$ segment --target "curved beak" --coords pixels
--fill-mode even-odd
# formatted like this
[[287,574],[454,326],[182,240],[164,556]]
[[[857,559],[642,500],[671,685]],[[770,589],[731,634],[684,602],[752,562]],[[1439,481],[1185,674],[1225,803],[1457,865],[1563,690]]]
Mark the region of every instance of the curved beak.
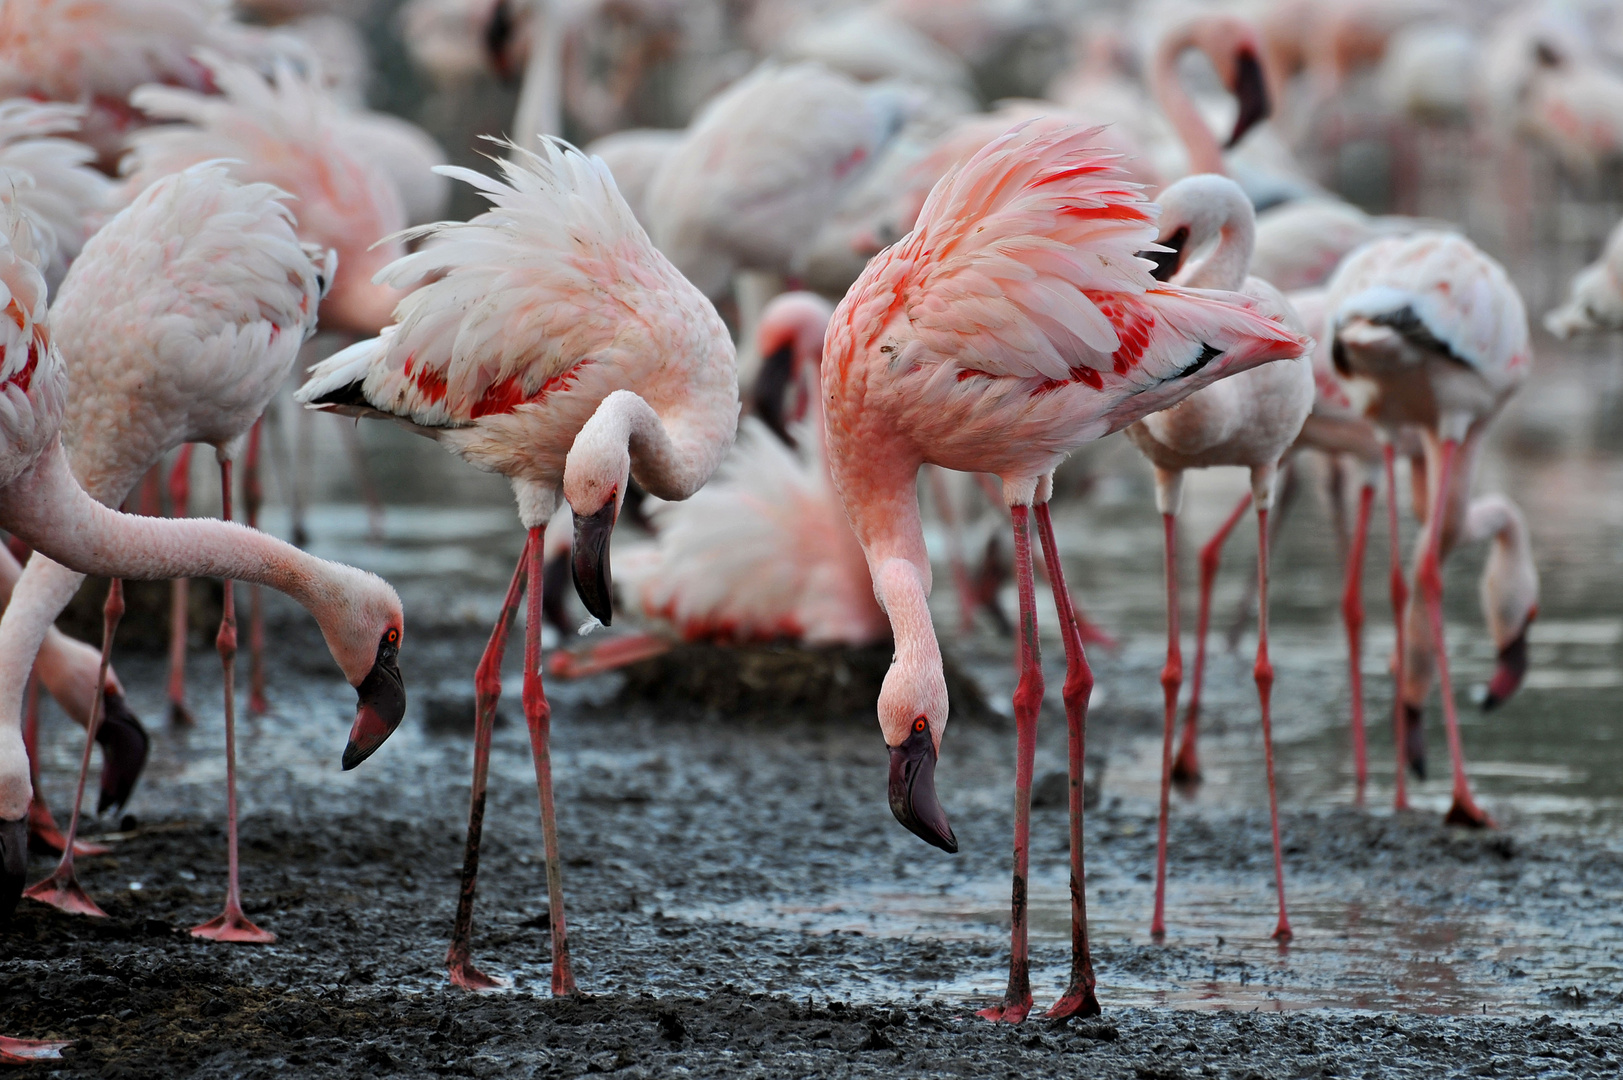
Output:
[[1158,281],[1170,281],[1180,268],[1189,234],[1188,226],[1181,226],[1167,237],[1157,241],[1157,247],[1165,250],[1146,250],[1137,253],[1137,257],[1153,262],[1152,276]]
[[577,594],[588,611],[603,625],[610,625],[612,617],[612,580],[609,556],[609,543],[617,512],[617,500],[611,497],[601,509],[589,515],[575,514],[572,571]]
[[1264,74],[1258,57],[1249,49],[1242,49],[1236,57],[1236,78],[1233,90],[1240,106],[1233,131],[1225,149],[1231,149],[1237,145],[1252,127],[1268,118],[1271,113],[1271,104]]
[[1482,701],[1483,712],[1491,710],[1512,696],[1522,683],[1528,667],[1527,636],[1529,623],[1522,628],[1521,632],[1498,653],[1495,670]]
[[754,412],[783,441],[792,447],[796,444],[787,431],[787,400],[793,377],[793,352],[790,344],[785,344],[763,359],[754,387]]
[[926,842],[950,853],[958,852],[958,843],[937,797],[934,776],[937,755],[929,731],[914,731],[902,745],[890,747],[889,802],[894,815],[903,826]]
[[342,759],[342,767],[346,772],[356,767],[378,749],[399,725],[404,715],[406,700],[402,676],[398,666],[398,644],[390,642],[386,636],[380,643],[376,660],[368,674],[356,688],[358,696],[357,712]]
[[150,747],[150,738],[120,693],[109,688],[104,696],[105,712],[94,739],[102,748],[103,759],[97,806],[98,816],[110,809],[117,811],[125,806],[143,770]]
[[1408,764],[1415,777],[1422,781],[1426,779],[1426,746],[1423,708],[1404,702],[1402,709],[1404,721],[1405,755]]
[[0,926],[8,922],[22,894],[26,882],[28,833],[26,817],[18,820],[0,819]]
[[502,82],[508,83],[514,80],[517,74],[516,66],[509,51],[517,32],[517,20],[511,4],[506,0],[499,0],[492,9],[484,28],[482,43],[488,59]]

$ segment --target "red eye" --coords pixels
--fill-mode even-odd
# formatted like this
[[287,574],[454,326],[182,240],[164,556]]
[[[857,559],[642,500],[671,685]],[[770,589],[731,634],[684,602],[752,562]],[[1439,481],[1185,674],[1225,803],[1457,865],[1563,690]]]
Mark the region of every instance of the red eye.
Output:
[[915,732],[924,732],[927,727],[927,722],[925,718],[921,716],[916,719],[913,726]]
[[386,640],[391,644],[396,644],[399,639],[399,631],[394,628],[390,628],[386,634]]

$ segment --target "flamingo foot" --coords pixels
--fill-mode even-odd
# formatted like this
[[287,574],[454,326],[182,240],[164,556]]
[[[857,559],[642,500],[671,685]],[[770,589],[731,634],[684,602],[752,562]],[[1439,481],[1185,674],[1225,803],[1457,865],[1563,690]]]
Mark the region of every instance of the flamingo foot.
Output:
[[482,992],[508,988],[511,984],[510,980],[504,978],[488,976],[476,968],[467,956],[448,958],[448,975],[453,985],[472,992]]
[[192,727],[196,725],[195,716],[183,702],[171,700],[169,704],[169,720],[171,725],[179,727]]
[[977,1011],[977,1016],[996,1023],[1020,1024],[1026,1019],[1032,1007],[1032,1000],[1027,996],[1023,1001],[1006,1001],[1002,1004]]
[[78,883],[70,859],[65,859],[51,876],[30,887],[24,892],[24,896],[56,908],[66,913],[106,919],[107,914],[91,899]]
[[[31,849],[43,853],[58,854],[62,852],[65,840],[48,807],[39,797],[36,789],[35,799],[30,803],[28,822],[29,845]],[[112,848],[106,845],[76,839],[74,845],[74,856],[92,856],[108,854]]]
[[1450,825],[1461,825],[1473,828],[1497,828],[1496,823],[1491,816],[1477,806],[1469,791],[1456,791],[1451,806],[1444,819],[1444,823]]
[[269,702],[261,692],[255,691],[250,694],[248,708],[251,715],[258,716],[267,716],[270,710]]
[[247,919],[239,904],[228,901],[222,914],[190,930],[191,935],[198,938],[231,943],[266,944],[274,943],[278,938],[274,933],[261,929]]
[[1283,945],[1289,942],[1293,939],[1294,933],[1287,919],[1282,915],[1271,938]]
[[56,1060],[61,1058],[60,1051],[72,1045],[72,1041],[32,1040],[0,1037],[0,1064],[18,1064],[23,1065],[44,1060]]
[[1075,1017],[1090,1017],[1100,1015],[1102,1010],[1096,997],[1094,982],[1091,977],[1085,982],[1073,982],[1061,997],[1043,1013],[1042,1019],[1050,1021],[1060,1021]]

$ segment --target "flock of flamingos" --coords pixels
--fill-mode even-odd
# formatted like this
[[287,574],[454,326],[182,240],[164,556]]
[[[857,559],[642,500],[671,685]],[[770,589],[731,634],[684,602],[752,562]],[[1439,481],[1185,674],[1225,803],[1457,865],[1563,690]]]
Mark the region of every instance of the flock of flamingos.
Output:
[[[367,75],[355,4],[258,0],[0,0],[1,526],[13,537],[0,639],[0,915],[27,898],[99,916],[73,874],[79,801],[63,836],[34,785],[25,720],[36,679],[103,749],[100,809],[123,805],[149,746],[108,661],[125,579],[218,578],[281,590],[311,611],[358,702],[343,767],[372,755],[403,719],[404,612],[388,583],[231,522],[234,463],[257,464],[259,421],[319,325],[354,342],[312,366],[294,397],[310,409],[393,420],[511,483],[527,541],[478,673],[472,807],[449,977],[467,989],[497,985],[472,964],[470,941],[490,739],[507,632],[525,604],[524,691],[546,848],[554,994],[573,992],[540,661],[542,622],[569,569],[579,601],[603,625],[620,609],[652,629],[558,658],[581,671],[621,663],[675,640],[895,645],[875,710],[890,757],[888,803],[904,828],[949,853],[958,845],[934,786],[949,711],[918,492],[921,469],[979,474],[1007,512],[1018,598],[1017,766],[1011,968],[1005,1001],[984,1016],[1017,1023],[1030,1012],[1025,903],[1033,758],[1042,684],[1032,538],[1035,531],[1065,646],[1074,942],[1071,984],[1047,1017],[1098,1012],[1085,915],[1081,770],[1091,676],[1049,509],[1055,469],[1080,446],[1122,430],[1151,463],[1166,540],[1168,641],[1161,825],[1153,931],[1164,932],[1167,783],[1199,772],[1196,715],[1216,546],[1254,506],[1259,540],[1256,682],[1268,765],[1280,939],[1290,937],[1269,737],[1268,525],[1281,463],[1303,449],[1329,455],[1351,481],[1345,615],[1357,779],[1366,779],[1359,655],[1366,528],[1382,488],[1392,544],[1397,775],[1424,769],[1423,703],[1439,687],[1454,784],[1450,823],[1491,826],[1469,788],[1443,631],[1441,565],[1461,543],[1490,542],[1482,602],[1498,659],[1490,705],[1520,685],[1539,591],[1525,520],[1506,498],[1471,493],[1484,438],[1533,362],[1528,312],[1506,269],[1448,222],[1367,215],[1316,183],[1295,152],[1368,119],[1345,103],[1368,99],[1400,165],[1426,125],[1466,125],[1476,151],[1503,161],[1505,220],[1529,217],[1528,159],[1594,178],[1623,152],[1623,14],[1615,4],[1344,0],[1052,5],[883,0],[879,3],[415,0],[402,13],[407,48],[441,88],[486,69],[522,77],[518,115],[484,172],[452,166],[424,131],[360,105]],[[1251,489],[1204,554],[1194,695],[1178,754],[1173,753],[1182,674],[1175,525],[1187,469],[1244,466]],[[216,449],[226,520],[129,515],[116,510],[172,450],[199,442]],[[222,914],[191,932],[220,942],[274,941],[242,913],[237,870],[233,592],[216,637],[225,675],[229,885]],[[1623,228],[1545,323],[1558,336],[1623,328]],[[1007,39],[1076,42],[1042,98],[977,98]],[[87,574],[111,578],[100,653],[52,626]],[[1395,460],[1409,461],[1420,531],[1409,575],[1398,549]],[[632,494],[653,520],[653,541],[621,551],[616,587],[609,542]],[[650,99],[699,105],[685,129],[624,130]],[[30,836],[63,852],[56,872],[24,890]],[[451,180],[489,203],[469,221],[443,221]],[[0,1061],[35,1061],[65,1044],[4,1038]],[[584,152],[541,131],[603,136]]]

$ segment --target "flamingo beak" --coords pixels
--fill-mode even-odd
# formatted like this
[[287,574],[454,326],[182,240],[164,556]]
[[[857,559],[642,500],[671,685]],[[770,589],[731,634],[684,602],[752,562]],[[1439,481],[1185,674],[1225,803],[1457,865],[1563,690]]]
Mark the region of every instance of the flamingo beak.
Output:
[[103,752],[103,760],[96,814],[105,813],[108,809],[123,810],[144,768],[150,746],[149,736],[120,693],[109,688],[104,695],[104,715],[95,737]]
[[1426,779],[1426,747],[1423,712],[1422,707],[1404,703],[1402,707],[1404,722],[1405,756],[1411,770],[1417,779],[1422,780]]
[[26,817],[18,820],[0,820],[0,926],[8,922],[22,894],[26,880],[28,832]]
[[357,712],[342,759],[342,768],[346,771],[353,769],[375,752],[399,725],[404,715],[406,700],[402,676],[398,666],[398,632],[391,628],[380,642],[376,660],[367,675],[356,688],[358,696]]
[[612,579],[609,555],[609,543],[617,514],[617,499],[612,495],[601,509],[589,515],[575,514],[572,572],[577,594],[590,614],[605,626],[610,625],[612,617]]
[[1184,254],[1184,248],[1189,236],[1188,226],[1181,226],[1167,237],[1157,241],[1157,246],[1167,250],[1149,250],[1138,252],[1137,257],[1153,262],[1152,276],[1158,281],[1170,281],[1180,268]]
[[1268,118],[1271,113],[1271,104],[1264,74],[1258,57],[1249,49],[1242,49],[1236,56],[1236,74],[1234,92],[1239,104],[1239,110],[1233,131],[1225,149],[1231,149],[1237,145],[1252,127]]
[[1482,701],[1483,712],[1493,709],[1513,695],[1522,683],[1528,667],[1527,638],[1528,625],[1524,625],[1520,633],[1498,653],[1495,670]]
[[787,343],[763,359],[754,387],[754,408],[757,415],[782,441],[791,446],[796,445],[787,430],[787,400],[793,376],[793,353],[791,345]]
[[889,802],[894,815],[902,825],[924,841],[949,853],[958,852],[958,843],[937,797],[934,778],[937,754],[928,728],[914,731],[901,745],[890,747]]

